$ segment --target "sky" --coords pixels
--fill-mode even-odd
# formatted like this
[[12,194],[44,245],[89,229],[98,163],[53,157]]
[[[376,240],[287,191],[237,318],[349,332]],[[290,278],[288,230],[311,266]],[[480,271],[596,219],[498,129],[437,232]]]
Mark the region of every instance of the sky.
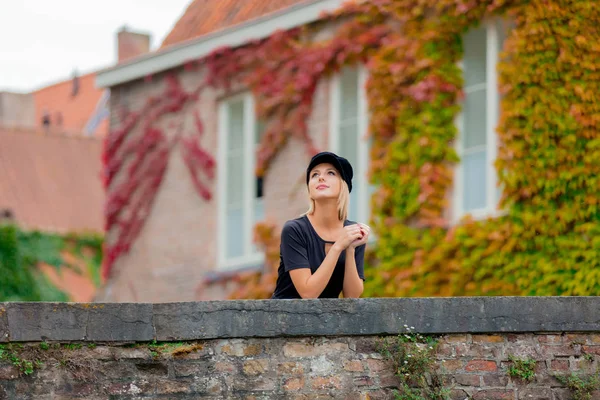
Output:
[[116,63],[116,33],[125,25],[132,31],[151,34],[151,51],[157,48],[192,0],[0,0],[0,91],[11,91],[25,93],[70,78],[75,69],[81,74],[112,66]]

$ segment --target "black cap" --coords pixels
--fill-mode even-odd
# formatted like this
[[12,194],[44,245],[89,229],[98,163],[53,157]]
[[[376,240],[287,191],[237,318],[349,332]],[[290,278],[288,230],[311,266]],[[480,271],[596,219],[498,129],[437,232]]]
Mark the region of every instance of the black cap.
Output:
[[321,152],[313,156],[307,168],[306,175],[306,182],[308,186],[308,184],[310,177],[309,175],[311,170],[316,166],[323,163],[330,163],[337,169],[343,179],[347,184],[350,193],[352,190],[352,185],[353,171],[352,167],[350,163],[347,159],[330,152]]

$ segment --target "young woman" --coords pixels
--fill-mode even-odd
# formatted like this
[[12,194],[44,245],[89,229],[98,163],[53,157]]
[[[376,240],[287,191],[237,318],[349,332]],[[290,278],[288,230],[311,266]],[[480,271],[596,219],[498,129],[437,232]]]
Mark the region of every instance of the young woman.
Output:
[[303,216],[286,222],[282,230],[280,250],[280,263],[275,291],[272,298],[277,299],[312,298],[338,298],[341,292],[345,298],[356,298],[362,294],[364,277],[363,266],[365,249],[371,229],[366,225],[347,220],[349,194],[352,189],[353,170],[348,160],[329,152],[322,152],[312,157],[306,172],[306,178],[310,204],[309,210]]

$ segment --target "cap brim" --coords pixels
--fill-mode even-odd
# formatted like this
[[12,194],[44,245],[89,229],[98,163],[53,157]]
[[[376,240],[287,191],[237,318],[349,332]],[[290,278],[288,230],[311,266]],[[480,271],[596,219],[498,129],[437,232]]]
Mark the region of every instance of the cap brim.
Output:
[[327,163],[331,164],[337,169],[340,174],[344,175],[344,171],[342,166],[339,160],[334,155],[330,154],[323,154],[314,158],[309,165],[308,170],[307,170],[309,174],[316,166],[320,164]]

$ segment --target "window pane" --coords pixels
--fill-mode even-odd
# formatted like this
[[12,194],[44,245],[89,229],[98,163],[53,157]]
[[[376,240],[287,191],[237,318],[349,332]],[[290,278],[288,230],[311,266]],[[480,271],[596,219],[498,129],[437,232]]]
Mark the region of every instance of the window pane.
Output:
[[226,215],[226,238],[225,242],[226,250],[225,254],[227,258],[241,257],[244,253],[244,234],[245,230],[243,224],[243,213],[241,207],[232,208],[228,207]]
[[244,104],[242,100],[230,102],[228,108],[228,121],[229,125],[228,140],[228,149],[232,150],[237,149],[242,149],[244,144]]
[[[263,199],[256,199],[254,200],[253,209],[254,207],[253,214],[254,212],[253,218],[253,222],[252,226],[254,227],[256,223],[263,221],[264,221],[265,218],[264,201]],[[254,253],[259,252],[260,250],[253,241],[251,248],[251,251]]]
[[254,201],[254,223],[256,223],[264,220],[265,215],[264,204],[264,200],[262,199],[257,199],[255,200]]
[[339,140],[338,146],[340,156],[347,158],[356,171],[358,167],[358,153],[357,149],[358,141],[357,135],[358,135],[358,124],[346,124],[341,126],[340,125]]
[[463,40],[464,54],[464,71],[465,87],[468,88],[474,85],[484,83],[486,82],[486,70],[487,66],[486,57],[486,26],[481,26],[477,28],[469,30],[465,35]]
[[[499,52],[502,52],[503,50],[504,43],[508,35],[510,30],[514,27],[514,23],[512,20],[508,21],[500,19],[496,22],[497,36],[497,47]],[[498,92],[497,112],[498,117],[501,113],[501,103],[502,97]],[[500,61],[500,55],[498,55],[498,61]],[[498,82],[496,82],[496,87],[498,86]]]
[[486,205],[486,151],[481,151],[463,156],[463,177],[464,181],[463,204],[463,208],[465,212],[471,211],[477,209],[484,208]]
[[340,78],[340,114],[341,122],[350,119],[356,119],[358,115],[358,68],[346,68],[342,70]]
[[358,191],[356,187],[354,187],[352,192],[350,194],[349,201],[348,216],[347,218],[356,222],[362,222],[364,223],[366,221],[358,221]]
[[234,204],[236,205],[241,204],[243,200],[244,187],[243,180],[244,182],[243,156],[239,150],[234,152],[231,152],[227,158],[227,174],[226,197],[226,204],[230,205]]
[[510,30],[514,29],[514,21],[508,20],[498,19],[495,24],[497,32],[497,40],[499,53],[503,50],[504,43],[509,34]]
[[261,140],[266,128],[266,124],[261,120],[257,120],[256,124],[255,125],[255,138],[254,142],[257,147],[260,144]]
[[464,141],[463,148],[467,149],[486,144],[486,126],[487,122],[486,111],[487,102],[486,97],[486,90],[477,90],[466,95],[464,110]]

